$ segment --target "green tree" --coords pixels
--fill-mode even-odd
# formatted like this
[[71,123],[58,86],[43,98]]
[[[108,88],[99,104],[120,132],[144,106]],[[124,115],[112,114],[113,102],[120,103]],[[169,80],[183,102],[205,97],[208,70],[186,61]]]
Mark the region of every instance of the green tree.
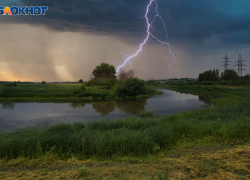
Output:
[[122,82],[118,87],[116,92],[119,97],[124,97],[128,96],[130,97],[134,97],[138,95],[145,94],[147,93],[147,88],[144,81],[137,78],[130,77],[122,81]]
[[235,81],[239,79],[238,75],[237,74],[234,70],[225,70],[224,73],[223,73],[221,78],[224,80],[231,80]]
[[46,84],[46,82],[44,81],[42,81],[41,84]]
[[79,82],[77,83],[83,83],[83,80],[81,79],[77,81]]
[[212,69],[209,70],[199,74],[199,81],[218,81],[219,79],[219,71],[218,69],[214,70],[210,70]]
[[100,65],[96,66],[97,67],[93,70],[92,74],[93,74],[95,78],[101,78],[108,79],[108,78],[112,79],[116,79],[116,71],[114,66],[112,65],[110,65],[106,63],[101,63]]
[[250,75],[248,74],[247,73],[244,77],[244,79],[249,80],[250,80]]

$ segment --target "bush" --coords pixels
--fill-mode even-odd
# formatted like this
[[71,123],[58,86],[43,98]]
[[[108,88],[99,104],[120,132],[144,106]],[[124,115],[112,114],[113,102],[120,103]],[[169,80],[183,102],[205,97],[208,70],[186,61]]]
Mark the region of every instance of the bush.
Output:
[[106,98],[104,97],[111,95],[107,92],[96,92],[84,91],[86,92],[83,92],[77,96],[80,97],[88,97],[92,96],[94,99],[99,98]]
[[90,80],[86,83],[84,84],[87,86],[101,86],[105,85],[105,82],[101,81],[99,78],[95,78],[95,79]]
[[79,176],[83,176],[87,174],[89,170],[90,169],[85,166],[83,166],[79,168],[78,169]]
[[87,97],[92,96],[92,92],[86,91],[84,92],[82,92],[82,93],[77,96],[79,97]]
[[108,90],[112,88],[114,86],[115,82],[113,79],[108,79],[107,81],[106,79],[105,85],[105,89],[109,89]]
[[15,83],[9,83],[7,84],[3,85],[5,86],[17,86],[17,84]]
[[97,97],[106,98],[104,97],[109,96],[109,93],[103,92],[94,92],[92,95],[94,99],[99,98]]
[[248,74],[247,73],[244,77],[244,79],[249,80],[250,80],[250,75]]
[[147,88],[144,81],[139,79],[140,78],[128,78],[123,81],[122,82],[118,87],[116,91],[116,92],[119,97],[124,97],[128,96],[130,97],[134,97],[138,95],[145,94],[147,93]]
[[83,91],[79,88],[74,88],[71,90],[72,94],[78,94],[82,92]]
[[84,91],[86,90],[86,87],[83,85],[81,85],[81,90]]

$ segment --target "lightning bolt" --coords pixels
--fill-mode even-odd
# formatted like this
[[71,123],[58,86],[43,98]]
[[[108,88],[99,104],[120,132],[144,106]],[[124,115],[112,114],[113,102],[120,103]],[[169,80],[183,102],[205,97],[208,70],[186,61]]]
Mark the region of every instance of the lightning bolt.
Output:
[[[149,4],[147,6],[146,13],[144,17],[146,19],[147,25],[147,34],[146,38],[140,46],[139,50],[133,55],[129,56],[128,57],[122,65],[118,67],[116,73],[118,73],[120,68],[123,67],[128,61],[130,64],[132,70],[131,60],[130,62],[131,58],[132,58],[136,56],[142,51],[142,47],[145,45],[149,38],[151,36],[163,45],[167,45],[169,49],[169,51],[173,57],[171,61],[171,66],[170,64],[169,69],[173,64],[177,64],[176,65],[180,71],[180,68],[178,64],[175,59],[175,56],[171,49],[170,44],[165,41],[168,40],[169,39],[170,39],[167,32],[166,27],[164,23],[163,18],[159,15],[158,10],[158,4],[156,0],[150,0]],[[153,27],[154,22],[157,17],[159,17],[161,19],[164,31],[165,31],[166,36],[166,40],[162,41],[160,40],[156,37],[150,32],[150,28],[154,30],[155,32],[159,32],[160,31],[156,31]],[[156,6],[155,10],[156,14],[151,23],[149,21],[148,15],[150,6],[154,3],[152,2],[155,2]],[[127,56],[126,54],[125,56]]]

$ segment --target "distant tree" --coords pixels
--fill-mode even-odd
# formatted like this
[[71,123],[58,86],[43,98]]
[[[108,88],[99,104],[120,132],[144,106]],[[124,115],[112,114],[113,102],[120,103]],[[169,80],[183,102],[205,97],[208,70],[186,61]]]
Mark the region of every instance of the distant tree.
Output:
[[123,69],[121,69],[119,73],[118,78],[121,80],[131,77],[134,77],[136,73],[137,72],[133,69],[126,71]]
[[108,63],[101,63],[100,65],[96,66],[97,67],[93,70],[92,74],[93,74],[95,78],[102,78],[106,79],[110,78],[112,79],[116,79],[116,71],[114,66],[112,65],[106,64]]
[[79,82],[77,83],[83,83],[83,80],[81,79],[77,81]]
[[199,81],[218,81],[219,79],[219,71],[218,69],[214,70],[210,70],[212,69],[209,70],[199,74]]
[[41,84],[46,84],[46,82],[44,81],[42,81]]
[[244,79],[249,80],[250,80],[250,75],[248,74],[247,73],[244,77]]
[[220,77],[224,80],[231,80],[235,81],[239,79],[238,75],[237,74],[234,70],[225,70],[224,73],[220,74],[223,75]]

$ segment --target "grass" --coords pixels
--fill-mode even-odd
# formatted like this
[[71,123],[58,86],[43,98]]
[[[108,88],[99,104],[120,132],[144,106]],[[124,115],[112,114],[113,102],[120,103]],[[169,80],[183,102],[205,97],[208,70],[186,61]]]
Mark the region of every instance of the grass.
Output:
[[5,158],[0,160],[0,179],[6,179],[10,180],[15,179],[136,179],[181,179],[249,179],[250,170],[249,169],[250,164],[249,159],[250,148],[249,144],[242,145],[210,144],[205,140],[197,142],[183,143],[177,145],[170,151],[163,151],[156,155],[145,158],[134,158],[128,157],[118,158],[114,160],[105,160],[101,161],[93,158],[91,159],[84,159],[78,160],[75,156],[63,162],[56,154],[47,154],[35,159],[29,159],[22,157],[16,159],[8,160]]
[[[75,162],[71,165],[74,169],[67,168],[60,171],[64,178],[78,178],[80,173],[77,169],[84,165],[79,162],[89,159],[95,159],[98,161],[86,165],[90,170],[80,178],[103,179],[123,179],[127,178],[134,179],[138,178],[157,179],[163,178],[168,173],[169,178],[190,179],[198,178],[217,179],[230,179],[249,178],[249,161],[247,161],[250,151],[249,145],[250,133],[250,93],[249,88],[229,88],[210,86],[168,86],[169,89],[174,89],[181,92],[198,93],[205,93],[219,98],[213,99],[214,107],[206,108],[184,112],[176,115],[166,116],[155,118],[150,117],[153,113],[142,112],[143,118],[134,118],[96,122],[91,122],[87,124],[78,123],[70,124],[59,124],[51,127],[41,128],[28,128],[8,133],[0,133],[0,157],[3,168],[16,167],[12,164],[16,162],[18,166],[29,166],[23,161],[18,164],[16,161],[27,160],[36,164],[34,172],[42,164],[58,162],[58,166],[67,162]],[[13,177],[21,176],[22,177],[32,177],[32,172],[18,172],[21,174],[13,173]],[[195,142],[203,147],[193,153]],[[50,174],[52,178],[57,177],[55,169]],[[108,161],[108,165],[101,165],[97,163]],[[217,144],[218,150],[215,151],[214,144]],[[131,165],[125,164],[123,162],[131,163]],[[166,165],[169,171],[165,171]]]
[[[250,94],[248,89],[233,89],[226,90],[227,94],[221,93],[226,97],[213,100],[217,108],[206,108],[185,112],[175,115],[159,117],[160,118],[133,118],[117,120],[113,120],[98,122],[91,122],[87,124],[80,123],[68,124],[59,124],[51,127],[41,128],[28,128],[9,133],[0,133],[0,157],[16,158],[20,156],[35,158],[38,156],[38,141],[41,147],[41,152],[44,154],[54,148],[54,152],[63,159],[70,158],[72,155],[82,157],[90,157],[95,156],[103,158],[111,158],[118,155],[124,156],[132,156],[141,157],[156,153],[161,149],[171,149],[175,144],[184,139],[190,141],[207,137],[211,137],[215,142],[245,142],[249,140],[250,136],[250,104],[248,100]],[[214,88],[212,92],[223,91],[218,88]],[[142,116],[149,116],[143,111]],[[153,114],[149,113],[150,117]],[[81,141],[85,138],[84,142]]]
[[[17,86],[6,86],[6,84],[0,84],[0,101],[57,101],[91,101],[107,99],[107,100],[112,99],[118,99],[115,92],[117,87],[115,86],[108,90],[103,86],[84,86],[81,84],[17,84]],[[141,95],[137,98],[147,98],[152,96],[161,94],[161,92],[152,91],[152,93],[147,95]]]
[[156,117],[158,116],[154,113],[156,112],[151,111],[147,111],[143,110],[144,111],[141,111],[136,114],[138,117],[145,118],[151,118]]

